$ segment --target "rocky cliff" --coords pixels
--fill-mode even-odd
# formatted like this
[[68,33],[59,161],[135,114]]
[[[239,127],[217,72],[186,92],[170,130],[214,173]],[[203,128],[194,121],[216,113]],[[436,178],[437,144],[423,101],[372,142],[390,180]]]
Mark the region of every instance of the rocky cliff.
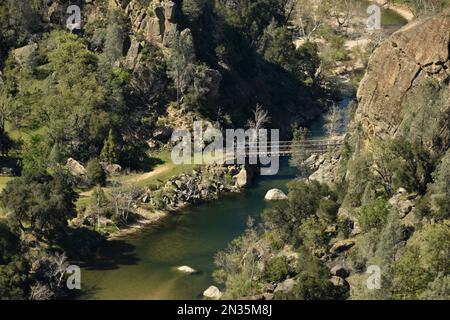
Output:
[[419,20],[409,24],[394,34],[376,50],[370,60],[366,75],[362,81],[357,94],[359,105],[355,118],[356,122],[362,124],[366,138],[371,139],[378,137],[403,135],[412,140],[421,140],[427,147],[444,149],[448,145],[449,139],[450,85],[450,63],[449,56],[450,34],[450,12]]

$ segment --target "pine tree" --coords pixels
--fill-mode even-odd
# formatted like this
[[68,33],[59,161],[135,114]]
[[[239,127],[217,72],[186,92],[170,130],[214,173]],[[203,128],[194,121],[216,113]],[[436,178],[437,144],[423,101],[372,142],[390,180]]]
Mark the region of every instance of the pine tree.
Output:
[[113,64],[118,60],[123,57],[124,33],[122,25],[123,23],[119,11],[113,10],[115,11],[110,12],[108,20],[109,20],[105,38],[105,47],[104,51],[107,58]]
[[62,163],[63,159],[63,151],[61,146],[59,142],[56,142],[53,146],[51,150],[50,154],[48,158],[49,163],[51,166],[56,165]]
[[101,160],[110,164],[117,163],[119,159],[117,151],[117,143],[112,129],[110,129],[107,139],[105,140],[103,148],[101,152]]
[[190,32],[182,31],[184,32],[176,32],[169,41],[169,47],[171,50],[167,60],[168,68],[168,73],[175,83],[177,94],[177,106],[180,106],[180,99],[192,77],[194,69],[195,55],[195,49],[192,36]]

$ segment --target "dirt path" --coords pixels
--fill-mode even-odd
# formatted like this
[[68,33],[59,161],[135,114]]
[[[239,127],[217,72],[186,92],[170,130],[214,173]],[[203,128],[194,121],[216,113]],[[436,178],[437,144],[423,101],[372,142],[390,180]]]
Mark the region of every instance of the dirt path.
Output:
[[[140,175],[132,176],[124,180],[123,183],[124,185],[128,185],[146,180],[150,178],[154,177],[167,172],[171,170],[173,166],[169,163],[166,164],[162,165],[161,165],[152,171],[141,174]],[[85,192],[80,193],[81,198],[82,197],[89,197],[92,195],[93,191],[94,190],[90,190]]]
[[126,184],[140,182],[156,176],[164,173],[167,172],[172,169],[172,165],[170,164],[165,164],[160,166],[159,166],[155,169],[152,171],[144,173],[140,175],[134,177],[130,177],[130,178],[125,180],[124,183],[128,183]]

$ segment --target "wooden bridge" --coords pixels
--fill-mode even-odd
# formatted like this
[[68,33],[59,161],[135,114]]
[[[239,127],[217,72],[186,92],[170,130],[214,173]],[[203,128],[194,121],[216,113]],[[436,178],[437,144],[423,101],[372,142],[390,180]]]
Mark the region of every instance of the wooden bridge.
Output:
[[254,157],[265,156],[291,156],[297,154],[322,154],[342,145],[344,140],[343,136],[339,136],[328,139],[310,139],[299,141],[268,141],[267,144],[259,144],[257,148],[255,147],[252,148],[248,143],[243,147],[239,147],[235,148],[234,152],[228,153],[226,155],[226,160],[231,160],[236,158],[240,155],[245,155],[245,157],[249,157],[254,156]]

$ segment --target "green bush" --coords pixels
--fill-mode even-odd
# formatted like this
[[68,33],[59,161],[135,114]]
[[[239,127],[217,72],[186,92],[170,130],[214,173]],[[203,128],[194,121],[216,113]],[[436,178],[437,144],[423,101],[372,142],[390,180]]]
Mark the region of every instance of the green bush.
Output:
[[389,205],[386,200],[380,198],[375,200],[371,203],[363,206],[360,208],[360,212],[358,220],[363,231],[367,232],[373,229],[380,230],[385,226],[389,212]]
[[277,257],[273,258],[267,262],[266,268],[265,271],[265,277],[268,281],[273,282],[278,281],[280,282],[284,280],[288,276],[289,272],[289,265],[287,260],[286,257],[282,256],[283,257]]
[[334,201],[326,198],[322,198],[319,203],[318,216],[328,222],[331,222],[335,221],[339,209],[339,205]]

